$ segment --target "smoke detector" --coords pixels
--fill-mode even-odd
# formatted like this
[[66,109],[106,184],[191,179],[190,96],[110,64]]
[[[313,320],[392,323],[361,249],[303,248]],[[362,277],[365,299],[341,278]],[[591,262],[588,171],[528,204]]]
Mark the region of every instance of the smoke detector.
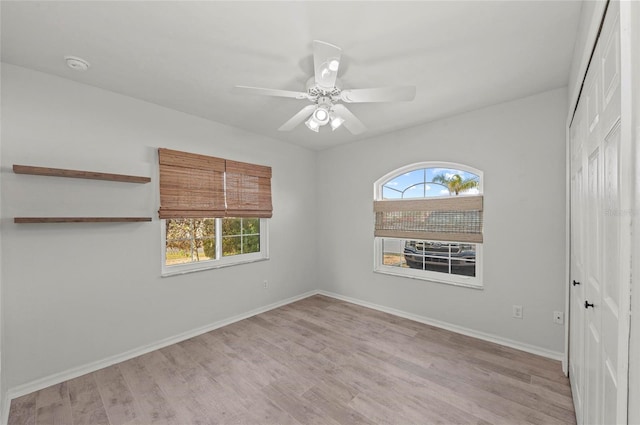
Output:
[[65,56],[65,60],[68,67],[74,70],[83,72],[88,70],[90,66],[90,64],[85,60],[81,58],[72,56]]

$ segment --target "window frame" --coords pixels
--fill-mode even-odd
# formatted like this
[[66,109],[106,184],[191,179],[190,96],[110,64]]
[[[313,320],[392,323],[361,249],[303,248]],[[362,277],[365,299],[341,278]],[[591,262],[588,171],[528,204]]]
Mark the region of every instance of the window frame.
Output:
[[[477,289],[483,289],[483,243],[474,243],[476,248],[475,277],[445,273],[433,271],[384,265],[383,261],[384,255],[383,240],[396,240],[401,241],[416,240],[420,241],[424,239],[405,239],[374,236],[374,265],[373,272],[378,273],[427,281]],[[374,182],[373,189],[374,201],[383,200],[383,188],[385,183],[401,175],[417,170],[431,168],[448,168],[472,173],[479,176],[478,193],[470,194],[461,193],[456,196],[471,196],[484,195],[484,177],[482,171],[466,165],[457,163],[437,161],[425,161],[407,165],[391,171]],[[439,242],[468,244],[470,243],[451,240]],[[427,199],[451,197],[451,194],[427,198]],[[372,220],[375,227],[375,213]]]
[[[216,259],[211,259],[172,265],[166,265],[166,219],[161,219],[161,276],[165,277],[206,270],[216,269],[226,267],[268,260],[269,259],[268,238],[268,226],[269,220],[266,218],[260,218],[260,251],[251,253],[241,254],[226,257],[222,255],[222,221],[224,217],[212,218],[216,220],[215,229]],[[252,218],[250,217],[241,217],[244,218]]]

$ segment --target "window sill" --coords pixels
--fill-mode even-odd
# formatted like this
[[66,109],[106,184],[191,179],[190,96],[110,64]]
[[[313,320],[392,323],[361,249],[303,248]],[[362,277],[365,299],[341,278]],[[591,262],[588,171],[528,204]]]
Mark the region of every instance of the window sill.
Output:
[[436,277],[432,275],[427,275],[421,276],[403,273],[394,270],[390,270],[385,268],[375,268],[373,271],[376,273],[412,279],[418,280],[422,280],[437,283],[480,290],[484,289],[483,283],[477,283],[465,282],[461,280],[465,278],[455,281]]
[[269,257],[265,257],[259,258],[248,259],[230,262],[208,261],[201,264],[193,264],[164,267],[161,274],[161,277],[168,277],[192,273],[203,271],[223,268],[269,260]]

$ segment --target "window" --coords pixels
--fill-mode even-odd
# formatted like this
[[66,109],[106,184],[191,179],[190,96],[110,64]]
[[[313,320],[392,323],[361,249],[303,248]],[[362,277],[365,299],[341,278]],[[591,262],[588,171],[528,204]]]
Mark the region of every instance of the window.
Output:
[[161,205],[159,212],[162,230],[162,275],[170,275],[268,259],[267,233],[268,221],[272,214],[271,195],[271,168],[212,157],[159,148]]
[[258,218],[207,218],[203,219],[170,219],[162,220],[163,244],[165,248],[163,252],[163,275],[181,274],[186,272],[220,267],[261,260],[267,258],[267,247],[266,234],[267,220]]
[[374,202],[375,222],[374,245],[375,259],[374,268],[376,272],[472,287],[482,287],[482,236],[483,219],[482,172],[460,164],[425,162],[401,168],[382,177],[374,184]]

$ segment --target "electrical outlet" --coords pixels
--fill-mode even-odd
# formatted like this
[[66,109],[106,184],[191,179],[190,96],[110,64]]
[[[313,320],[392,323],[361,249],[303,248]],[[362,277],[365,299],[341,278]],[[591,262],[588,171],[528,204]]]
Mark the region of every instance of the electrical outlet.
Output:
[[268,289],[268,280],[264,280],[263,283],[263,285],[264,289]]
[[523,317],[523,307],[520,305],[513,305],[513,318],[522,319]]
[[564,313],[560,311],[554,311],[553,319],[554,323],[562,325],[564,322]]

